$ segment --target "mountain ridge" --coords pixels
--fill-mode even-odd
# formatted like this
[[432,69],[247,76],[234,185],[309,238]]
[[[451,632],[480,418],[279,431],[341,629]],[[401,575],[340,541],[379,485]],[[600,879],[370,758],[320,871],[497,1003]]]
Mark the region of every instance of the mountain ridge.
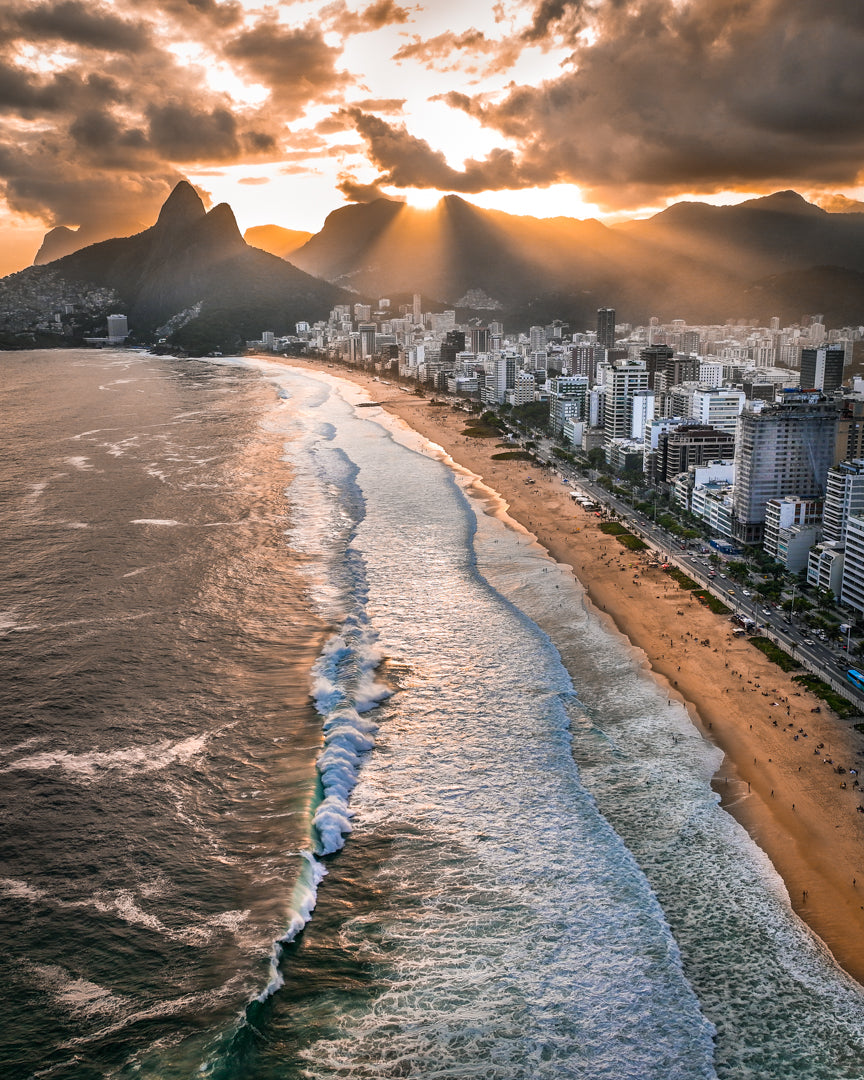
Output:
[[[418,293],[443,307],[474,299],[511,325],[520,328],[561,318],[575,327],[593,326],[597,307],[614,306],[628,322],[645,322],[651,315],[697,323],[723,323],[727,318],[749,316],[764,325],[776,314],[785,325],[817,311],[834,326],[864,324],[864,213],[830,213],[789,190],[730,206],[683,201],[645,220],[610,227],[594,219],[530,217],[483,209],[453,194],[428,211],[388,198],[332,210],[321,229],[291,253],[291,262],[252,246],[241,235],[230,207],[221,203],[208,212],[196,190],[184,180],[170,193],[154,225],[131,237],[106,240],[47,264],[60,278],[91,288],[113,288],[127,308],[131,327],[148,332],[198,306],[190,320],[235,319],[238,333],[257,337],[264,328],[286,333],[297,319],[321,319],[336,302]],[[473,312],[462,307],[460,319]]]

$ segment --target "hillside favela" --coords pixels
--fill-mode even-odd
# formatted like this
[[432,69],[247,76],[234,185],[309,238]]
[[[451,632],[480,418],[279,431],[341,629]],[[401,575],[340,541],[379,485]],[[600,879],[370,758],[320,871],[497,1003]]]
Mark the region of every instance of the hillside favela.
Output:
[[864,239],[864,23],[842,3],[466,0],[462,4],[175,2],[16,0],[0,18],[0,764],[1,1075],[6,1080],[857,1080],[864,1078]]

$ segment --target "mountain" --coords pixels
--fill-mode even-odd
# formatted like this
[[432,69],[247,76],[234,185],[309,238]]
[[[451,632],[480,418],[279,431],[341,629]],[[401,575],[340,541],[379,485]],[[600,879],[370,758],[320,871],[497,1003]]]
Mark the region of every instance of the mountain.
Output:
[[50,230],[44,237],[41,245],[34,259],[33,265],[43,265],[72,253],[87,244],[86,240],[81,237],[79,230],[74,230],[64,226],[59,226]]
[[[575,326],[593,326],[597,306],[614,306],[628,321],[641,322],[653,315],[699,323],[753,315],[762,324],[775,314],[792,311],[791,322],[817,310],[835,325],[864,321],[864,293],[858,292],[859,274],[864,272],[864,214],[829,213],[789,190],[730,207],[681,202],[647,220],[608,227],[597,221],[562,217],[543,220],[481,209],[455,196],[444,197],[435,209],[423,211],[386,199],[343,207],[329,214],[321,231],[291,255],[293,263],[309,272],[374,297],[417,292],[451,306],[501,312],[506,322],[523,326],[561,316]],[[806,280],[815,286],[813,303],[806,303]],[[839,287],[835,304],[828,279]]]
[[265,328],[280,333],[291,331],[296,320],[324,318],[335,303],[345,302],[346,294],[338,287],[312,277],[278,257],[249,246],[241,235],[230,207],[221,203],[208,213],[193,186],[182,180],[167,199],[154,225],[135,236],[101,241],[40,267],[31,267],[0,282],[0,306],[5,307],[3,288],[19,303],[49,275],[52,282],[92,297],[94,290],[110,290],[113,304],[121,303],[128,317],[130,329],[139,337],[154,333],[158,327],[173,322],[174,338],[179,344],[201,349],[216,335],[215,348],[230,332],[235,342],[258,337]]
[[619,227],[628,237],[641,239],[668,257],[688,257],[707,260],[748,279],[816,266],[831,265],[864,272],[864,216],[856,213],[831,213],[809,202],[793,191],[784,191],[727,207],[688,202],[677,203],[646,221],[635,221]]
[[[525,217],[479,208],[456,196],[445,196],[434,209],[422,211],[389,199],[345,206],[329,214],[322,229],[291,253],[291,262],[251,245],[241,235],[226,203],[207,211],[191,184],[180,182],[163,206],[155,224],[132,237],[109,239],[0,280],[0,333],[42,326],[51,313],[72,305],[92,322],[112,310],[124,310],[135,335],[162,335],[191,350],[205,350],[259,336],[265,328],[286,333],[298,319],[323,319],[334,304],[388,296],[395,307],[419,292],[427,309],[437,304],[456,308],[462,321],[476,313],[516,329],[561,318],[575,328],[594,326],[597,307],[613,306],[624,320],[641,324],[651,316],[713,324],[744,317],[765,326],[774,314],[787,324],[819,311],[829,326],[864,324],[864,213],[830,213],[788,190],[730,207],[681,202],[647,220],[608,227],[593,219]],[[296,234],[267,225],[246,236],[292,242]],[[52,245],[70,240],[59,232]]]
[[251,246],[287,260],[291,254],[306,243],[313,234],[307,231],[286,229],[272,224],[261,226],[254,226],[247,229],[243,235],[244,240]]
[[522,217],[477,207],[456,196],[447,196],[432,210],[421,211],[388,199],[344,207],[328,215],[322,230],[291,256],[295,264],[311,273],[375,297],[414,291],[460,308],[470,291],[489,297],[489,309],[503,311],[520,325],[562,317],[575,325],[593,325],[597,307],[614,304],[638,319],[678,303],[686,294],[691,310],[717,300],[719,288],[727,292],[730,282],[692,258],[665,263],[657,260],[650,245],[591,219]]

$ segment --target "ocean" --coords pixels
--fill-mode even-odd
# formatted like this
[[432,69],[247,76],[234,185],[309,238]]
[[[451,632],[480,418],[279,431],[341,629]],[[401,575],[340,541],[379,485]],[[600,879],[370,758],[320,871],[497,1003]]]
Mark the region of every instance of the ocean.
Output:
[[7,353],[1,358],[0,527],[4,555],[0,568],[0,913],[3,937],[0,1072],[4,1078],[275,1080],[390,1077],[549,1080],[834,1080],[864,1076],[864,994],[792,912],[784,886],[764,855],[719,804],[709,782],[721,758],[647,674],[628,645],[588,611],[580,585],[499,509],[495,495],[379,408],[357,408],[365,392],[335,377],[260,358],[196,361],[109,350]]

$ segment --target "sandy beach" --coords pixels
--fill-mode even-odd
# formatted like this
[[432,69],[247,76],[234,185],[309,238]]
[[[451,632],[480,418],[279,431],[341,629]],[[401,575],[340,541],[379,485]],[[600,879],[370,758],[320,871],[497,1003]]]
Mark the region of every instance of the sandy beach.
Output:
[[359,383],[393,415],[440,447],[457,463],[476,474],[505,499],[509,515],[529,531],[556,561],[572,568],[598,614],[624,635],[668,694],[684,702],[696,726],[726,755],[713,783],[725,808],[741,823],[769,857],[786,884],[794,909],[825,943],[839,964],[858,981],[864,983],[864,813],[857,811],[864,798],[848,769],[859,769],[864,739],[743,638],[734,638],[728,617],[712,614],[665,574],[599,531],[599,519],[576,506],[555,471],[516,461],[494,461],[498,440],[465,437],[466,415],[386,385],[352,369],[297,361],[297,366],[315,367]]

